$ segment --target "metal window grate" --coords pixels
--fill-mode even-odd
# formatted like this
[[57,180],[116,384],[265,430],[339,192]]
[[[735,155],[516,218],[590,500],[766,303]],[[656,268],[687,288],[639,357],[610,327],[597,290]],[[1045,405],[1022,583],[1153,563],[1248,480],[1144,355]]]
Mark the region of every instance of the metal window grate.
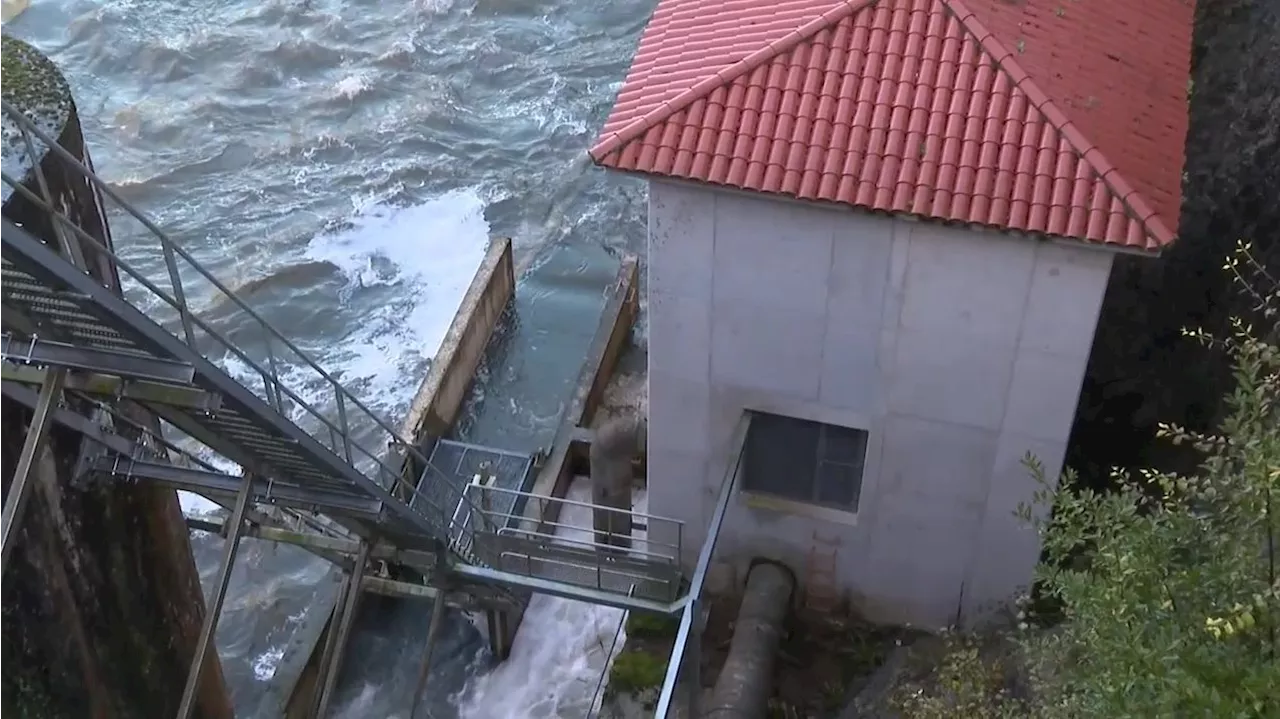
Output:
[[743,488],[747,491],[772,495],[791,500],[828,506],[845,510],[856,509],[861,487],[868,436],[866,430],[765,413],[755,413],[748,435]]

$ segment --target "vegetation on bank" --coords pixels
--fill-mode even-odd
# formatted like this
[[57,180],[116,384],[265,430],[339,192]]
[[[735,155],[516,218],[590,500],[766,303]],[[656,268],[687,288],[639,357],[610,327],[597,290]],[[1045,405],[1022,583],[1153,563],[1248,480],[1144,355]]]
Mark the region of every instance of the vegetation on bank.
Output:
[[646,708],[652,708],[666,673],[668,660],[678,628],[678,618],[630,612],[627,617],[625,626],[626,644],[613,661],[604,693],[604,700],[608,702],[624,695],[633,697]]
[[1151,471],[1117,474],[1112,490],[1100,491],[1078,486],[1068,474],[1059,489],[1051,489],[1034,457],[1026,463],[1043,485],[1036,500],[1052,510],[1048,519],[1036,519],[1030,506],[1019,511],[1040,530],[1046,553],[1037,574],[1037,595],[1002,648],[992,649],[993,638],[945,637],[946,650],[926,679],[905,682],[896,688],[890,702],[903,716],[924,719],[963,717],[1074,719],[1084,717],[1264,717],[1280,711],[1280,448],[1280,284],[1242,243],[1224,267],[1251,300],[1260,327],[1236,321],[1226,337],[1188,330],[1188,337],[1229,355],[1236,385],[1225,399],[1226,413],[1216,434],[1202,434],[1167,424],[1159,431],[1164,440],[1196,448],[1203,458],[1199,471],[1187,476]]

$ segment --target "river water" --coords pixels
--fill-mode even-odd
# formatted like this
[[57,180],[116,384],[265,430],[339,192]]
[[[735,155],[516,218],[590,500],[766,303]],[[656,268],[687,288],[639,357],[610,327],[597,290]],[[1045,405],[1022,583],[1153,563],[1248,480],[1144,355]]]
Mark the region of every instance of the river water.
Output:
[[[654,0],[615,0],[606,4],[560,0],[408,0],[400,2],[301,0],[33,0],[25,12],[5,24],[5,32],[31,41],[58,62],[72,86],[98,172],[231,286],[245,289],[253,306],[387,418],[401,418],[450,322],[490,234],[512,236],[520,260],[553,243],[587,243],[644,253],[644,186],[592,169],[585,154],[614,97]],[[492,674],[473,628],[453,620],[440,668],[429,683],[431,717],[547,717],[580,715],[602,663],[588,648],[611,639],[619,615],[539,598],[530,626],[517,641],[518,658]],[[240,717],[272,717],[273,679],[291,635],[333,577],[325,563],[299,550],[249,540],[243,547],[218,633],[219,651]],[[381,700],[376,673],[344,688],[336,715],[387,717],[399,711]],[[112,225],[118,250],[136,264],[162,274],[158,254],[136,226],[119,220]],[[218,540],[194,534],[195,557],[206,580],[216,571]],[[208,508],[184,497],[189,509]]]

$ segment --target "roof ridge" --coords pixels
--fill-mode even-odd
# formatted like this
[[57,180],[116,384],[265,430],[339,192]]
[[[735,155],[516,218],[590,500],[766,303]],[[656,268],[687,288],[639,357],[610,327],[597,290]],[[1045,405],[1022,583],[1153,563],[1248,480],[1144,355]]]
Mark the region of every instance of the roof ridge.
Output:
[[786,35],[751,53],[740,60],[722,68],[713,74],[703,78],[675,97],[632,121],[599,142],[588,153],[597,161],[642,135],[653,127],[717,89],[730,83],[780,55],[793,49],[808,38],[865,8],[876,4],[880,0],[839,0],[834,6]]
[[1174,234],[1164,222],[1121,174],[1118,168],[1110,162],[1097,146],[1089,141],[1075,125],[1041,89],[1017,61],[1013,54],[978,18],[963,0],[942,0],[942,5],[955,16],[965,30],[974,36],[980,46],[992,59],[996,66],[1011,78],[1015,87],[1023,92],[1032,106],[1058,131],[1077,152],[1081,159],[1091,165],[1131,217],[1146,227],[1161,245],[1173,240]]

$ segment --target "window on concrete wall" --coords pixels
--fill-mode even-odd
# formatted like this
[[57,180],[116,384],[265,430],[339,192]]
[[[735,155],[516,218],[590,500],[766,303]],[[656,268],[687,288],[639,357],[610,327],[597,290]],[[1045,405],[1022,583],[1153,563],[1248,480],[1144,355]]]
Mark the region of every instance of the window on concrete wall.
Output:
[[753,414],[744,452],[743,487],[745,491],[849,511],[856,510],[862,482],[867,442],[867,431],[758,412]]

